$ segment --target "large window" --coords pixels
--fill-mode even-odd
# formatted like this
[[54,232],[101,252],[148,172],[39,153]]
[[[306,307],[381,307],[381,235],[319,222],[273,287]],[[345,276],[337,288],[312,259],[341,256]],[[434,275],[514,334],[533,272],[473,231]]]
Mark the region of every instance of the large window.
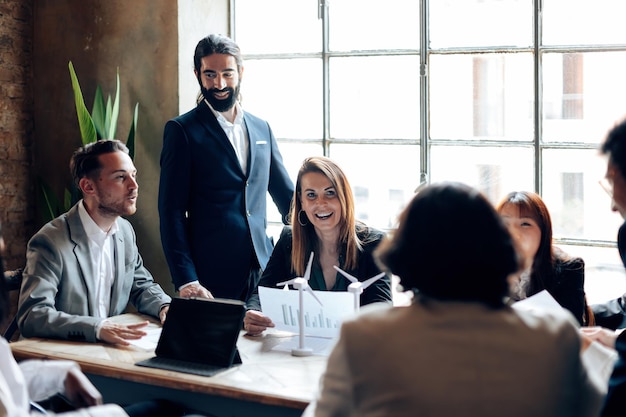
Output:
[[[626,31],[618,30],[626,8],[624,0],[419,0],[265,0],[231,0],[232,34],[244,52],[243,103],[246,109],[269,121],[279,142],[287,167],[294,177],[304,156],[321,153],[335,159],[344,168],[354,188],[360,218],[379,228],[394,228],[397,215],[420,183],[455,179],[479,188],[494,203],[514,189],[540,192],[552,214],[556,242],[571,254],[583,256],[587,266],[587,291],[590,302],[602,301],[622,293],[626,281],[614,242],[621,219],[610,211],[610,200],[597,183],[604,174],[605,163],[596,151],[607,130],[626,114]],[[278,214],[269,217],[278,222]]]

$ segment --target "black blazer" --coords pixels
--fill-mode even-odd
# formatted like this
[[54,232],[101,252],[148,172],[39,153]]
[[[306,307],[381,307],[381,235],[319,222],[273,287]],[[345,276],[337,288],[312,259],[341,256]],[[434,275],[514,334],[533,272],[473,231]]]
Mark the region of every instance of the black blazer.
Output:
[[[596,325],[614,330],[617,329],[626,328],[626,293],[621,296],[606,302],[592,305],[591,308],[594,314]],[[624,266],[626,267],[626,222],[619,228],[617,241],[620,257]]]
[[[292,243],[293,239],[291,227],[287,226],[283,230],[265,270],[258,285],[272,288],[276,288],[276,284],[296,277],[296,274],[292,271],[291,256]],[[372,228],[368,228],[359,233],[359,237],[366,242],[363,246],[363,251],[359,254],[357,268],[350,270],[343,270],[361,281],[365,281],[381,272],[372,257],[372,253],[384,236],[382,232]],[[376,281],[361,294],[360,304],[364,305],[376,302],[392,302],[390,275],[386,274],[383,278]],[[261,307],[257,289],[256,287],[247,304],[247,309],[257,310],[261,311]],[[350,282],[342,275],[337,273],[337,283],[332,290],[339,291],[346,290]],[[311,280],[309,282],[313,290],[321,290]],[[343,265],[338,266],[343,269]]]
[[265,268],[274,246],[266,234],[266,202],[268,191],[283,217],[287,215],[293,195],[294,186],[283,165],[282,159],[269,123],[244,111],[244,120],[249,139],[248,173],[243,172],[234,149],[213,113],[206,103],[200,102],[196,108],[166,123],[164,130],[158,203],[162,244],[175,287],[197,280],[216,297],[238,299],[257,283],[248,282],[251,269]]

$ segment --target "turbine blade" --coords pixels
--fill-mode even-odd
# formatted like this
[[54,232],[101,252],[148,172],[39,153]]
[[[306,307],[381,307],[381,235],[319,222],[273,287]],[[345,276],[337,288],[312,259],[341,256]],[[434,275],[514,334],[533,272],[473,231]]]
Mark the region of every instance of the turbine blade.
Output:
[[286,281],[277,283],[276,286],[282,286],[290,284],[293,284],[296,278],[293,278],[293,279]]
[[334,269],[336,270],[350,281],[354,283],[354,282],[358,282],[358,279],[350,274],[349,274],[338,267],[334,265]]
[[308,263],[306,268],[305,273],[303,278],[307,281],[309,280],[311,271],[312,263],[314,255],[314,252],[311,252]]
[[323,306],[322,302],[319,299],[314,292],[311,287],[307,285],[308,286],[304,287],[305,291],[308,291],[315,299],[320,305],[321,306]]
[[382,272],[377,275],[363,282],[362,287],[364,289],[365,289],[371,285],[373,283],[384,276],[386,272]]

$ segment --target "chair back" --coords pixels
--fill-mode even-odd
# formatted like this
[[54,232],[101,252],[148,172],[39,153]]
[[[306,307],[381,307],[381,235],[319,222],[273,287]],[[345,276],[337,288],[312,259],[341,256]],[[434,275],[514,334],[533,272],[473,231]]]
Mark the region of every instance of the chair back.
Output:
[[5,339],[10,342],[13,338],[18,336],[16,332],[18,328],[17,323],[17,299],[18,299],[22,281],[22,276],[23,268],[11,271],[7,271],[4,273],[7,284],[8,290],[12,299],[15,297],[16,301],[12,307],[11,313],[8,320],[8,325],[4,329],[2,334]]

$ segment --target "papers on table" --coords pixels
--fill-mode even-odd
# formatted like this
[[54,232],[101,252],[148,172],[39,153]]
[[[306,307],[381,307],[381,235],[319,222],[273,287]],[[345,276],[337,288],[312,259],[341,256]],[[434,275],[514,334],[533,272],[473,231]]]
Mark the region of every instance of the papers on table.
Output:
[[[353,295],[347,292],[321,291],[315,291],[315,294],[323,304],[321,305],[307,292],[303,292],[304,318],[305,336],[332,338],[338,336],[341,323],[348,317],[354,315]],[[271,318],[277,330],[299,333],[299,291],[259,287],[259,295],[263,313]]]
[[156,347],[161,333],[162,327],[157,325],[150,325],[145,328],[147,335],[137,340],[127,340],[131,345],[148,351],[153,351]]

